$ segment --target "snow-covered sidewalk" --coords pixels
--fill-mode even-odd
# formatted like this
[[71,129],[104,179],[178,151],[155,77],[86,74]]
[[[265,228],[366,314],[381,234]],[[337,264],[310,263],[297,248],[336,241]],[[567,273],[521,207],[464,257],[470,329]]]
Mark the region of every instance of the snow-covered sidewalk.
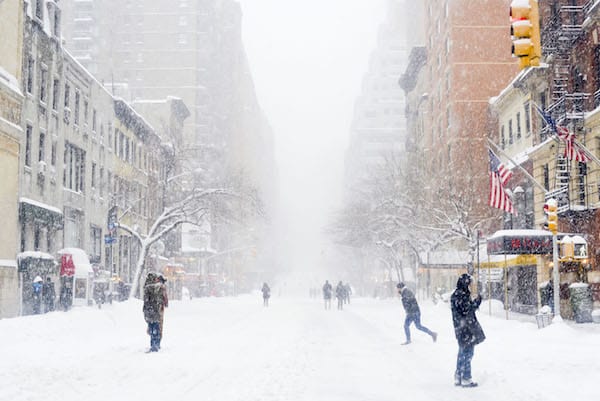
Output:
[[103,309],[77,308],[67,313],[55,312],[46,315],[0,320],[0,339],[2,343],[0,400],[79,400],[109,400],[297,401],[396,401],[400,399],[423,400],[526,400],[563,401],[567,399],[590,401],[600,398],[600,325],[559,324],[539,330],[534,323],[488,316],[486,303],[478,314],[488,339],[476,348],[473,364],[473,377],[481,386],[472,389],[454,388],[453,375],[457,347],[447,304],[422,303],[422,324],[439,333],[438,343],[412,327],[413,343],[402,347],[404,313],[399,300],[353,299],[344,311],[325,311],[320,300],[272,298],[270,308],[263,308],[259,294],[229,298],[210,298],[171,302],[166,314],[162,350],[155,354],[145,354],[149,344],[139,300],[106,305]]

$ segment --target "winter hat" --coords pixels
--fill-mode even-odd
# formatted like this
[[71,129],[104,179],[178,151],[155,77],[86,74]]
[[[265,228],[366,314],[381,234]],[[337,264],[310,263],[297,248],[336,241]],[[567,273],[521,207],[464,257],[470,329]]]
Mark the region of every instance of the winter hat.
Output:
[[399,282],[396,287],[399,289],[401,289],[405,287],[405,284],[403,282]]
[[41,277],[40,276],[36,276],[34,280],[32,281],[35,282],[41,282],[43,281]]

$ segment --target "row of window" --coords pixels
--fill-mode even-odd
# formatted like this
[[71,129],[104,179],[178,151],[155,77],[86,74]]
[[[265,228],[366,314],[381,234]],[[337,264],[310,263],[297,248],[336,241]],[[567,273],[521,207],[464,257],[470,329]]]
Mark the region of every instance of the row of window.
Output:
[[[72,121],[75,126],[83,125],[86,129],[91,116],[91,129],[94,136],[98,133],[102,142],[105,135],[104,124],[100,123],[98,131],[98,113],[95,108],[90,108],[90,101],[84,97],[78,88],[73,89],[68,81],[64,86],[63,106],[64,110],[64,121],[68,124]],[[119,158],[133,165],[139,169],[147,170],[149,165],[156,165],[142,148],[141,144],[127,136],[116,128],[113,133],[112,125],[109,121],[107,144],[110,149],[114,149]],[[40,62],[39,75],[39,101],[42,106],[46,106],[48,102],[48,67]],[[27,93],[33,96],[35,92],[35,59],[29,56],[27,64],[27,75],[25,85]],[[55,78],[52,83],[52,92],[51,107],[54,112],[58,112],[60,97],[61,83],[59,79]],[[27,135],[25,165],[31,167],[31,146],[32,136],[31,127],[28,126]],[[39,161],[44,161],[44,150],[45,134],[40,132]],[[55,165],[56,142],[53,142],[52,160],[51,165]],[[71,120],[71,105],[73,107]]]
[[[531,119],[530,114],[531,106],[529,100],[523,104],[523,113],[517,112],[514,118],[510,118],[507,123],[507,128],[504,123],[501,127],[500,138],[501,146],[503,149],[521,139],[524,131],[525,136],[529,136],[531,133]],[[524,125],[522,125],[522,119],[523,121]]]

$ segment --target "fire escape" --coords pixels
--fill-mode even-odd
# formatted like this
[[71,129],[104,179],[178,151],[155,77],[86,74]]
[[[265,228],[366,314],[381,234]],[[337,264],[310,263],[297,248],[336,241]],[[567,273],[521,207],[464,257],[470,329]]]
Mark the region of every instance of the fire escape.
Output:
[[[552,75],[552,82],[548,105],[546,109],[552,116],[558,125],[567,126],[570,131],[574,132],[578,141],[583,142],[585,105],[591,94],[584,92],[585,78],[572,61],[574,44],[583,37],[583,24],[593,0],[582,6],[573,5],[559,6],[553,10],[552,17],[542,31],[542,47]],[[587,181],[587,170],[585,164],[571,161],[564,157],[565,145],[564,141],[558,139],[556,149],[556,158],[553,188],[546,198],[556,198],[558,202],[558,212],[561,213],[576,209],[588,209],[588,199],[590,191],[586,191]],[[550,126],[545,126],[542,131],[542,138],[546,138],[550,133]]]

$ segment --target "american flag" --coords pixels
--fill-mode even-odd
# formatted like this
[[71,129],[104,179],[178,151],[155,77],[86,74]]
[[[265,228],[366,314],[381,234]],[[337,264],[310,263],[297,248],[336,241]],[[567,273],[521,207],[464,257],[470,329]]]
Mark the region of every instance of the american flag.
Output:
[[509,213],[515,214],[515,212],[512,201],[504,187],[507,181],[512,177],[513,173],[503,165],[495,154],[489,149],[490,167],[490,188],[489,205]]
[[556,133],[559,138],[564,141],[566,145],[564,155],[569,160],[585,163],[591,160],[591,159],[579,145],[575,143],[575,137],[574,133],[569,132],[568,128],[562,126],[558,126],[550,114],[545,112],[535,105],[536,109],[541,116],[545,123],[551,127],[552,131]]

